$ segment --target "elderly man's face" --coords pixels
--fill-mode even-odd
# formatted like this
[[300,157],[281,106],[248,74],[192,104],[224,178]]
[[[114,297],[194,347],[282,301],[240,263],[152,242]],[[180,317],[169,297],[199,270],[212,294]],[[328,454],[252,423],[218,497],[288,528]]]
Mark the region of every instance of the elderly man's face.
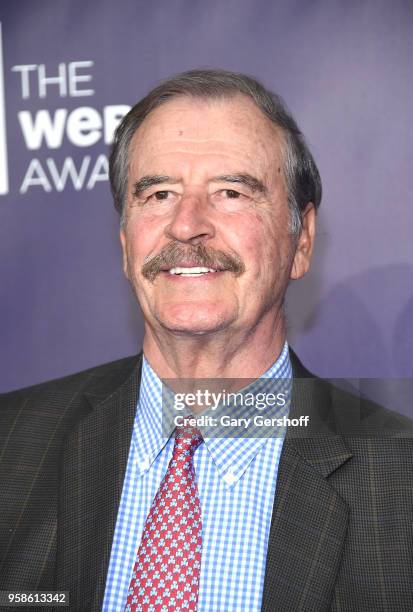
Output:
[[260,325],[267,325],[269,331],[280,314],[284,295],[289,278],[298,278],[306,272],[311,254],[313,211],[308,212],[303,233],[298,245],[289,233],[289,213],[282,157],[282,135],[247,97],[240,95],[232,99],[208,101],[183,97],[165,103],[150,114],[137,131],[131,142],[125,225],[121,232],[125,272],[137,295],[147,324],[155,330],[161,328],[180,334],[210,334],[223,330],[246,332]]

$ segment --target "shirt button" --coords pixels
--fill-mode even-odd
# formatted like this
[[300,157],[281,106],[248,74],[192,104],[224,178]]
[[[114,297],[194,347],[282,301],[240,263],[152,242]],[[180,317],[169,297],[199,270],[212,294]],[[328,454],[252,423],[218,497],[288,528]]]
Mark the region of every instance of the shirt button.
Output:
[[148,470],[150,466],[150,460],[149,456],[146,456],[144,459],[139,462],[139,468],[141,472],[144,472]]
[[232,470],[230,468],[224,476],[224,480],[228,485],[232,485],[237,479],[237,477]]

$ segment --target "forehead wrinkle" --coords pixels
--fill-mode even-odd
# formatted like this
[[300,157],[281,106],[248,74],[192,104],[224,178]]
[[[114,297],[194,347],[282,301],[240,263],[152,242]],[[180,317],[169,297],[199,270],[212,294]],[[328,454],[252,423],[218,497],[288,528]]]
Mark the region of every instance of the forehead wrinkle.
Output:
[[[164,146],[168,140],[172,144],[184,144],[182,143],[205,145],[215,142],[220,146],[229,140],[216,135],[214,122],[210,127],[208,123],[209,117],[205,118],[200,107],[191,107],[180,120],[173,115],[164,115],[171,112],[174,101],[170,101],[153,111],[139,127],[133,136],[131,142],[132,148],[139,146],[151,148],[152,142],[155,147],[160,143]],[[255,146],[259,144],[265,149],[269,139],[274,140],[274,126],[254,105],[245,112],[240,117],[235,113],[231,113],[226,127],[233,132],[233,138],[249,143],[254,142]],[[207,132],[214,132],[211,136]],[[193,118],[197,115],[196,122]],[[224,105],[222,111],[226,110]]]
[[[220,167],[227,174],[233,174],[235,169],[246,174],[255,175],[258,168],[256,164],[258,151],[263,163],[269,166],[261,179],[268,178],[277,172],[278,167],[283,167],[284,141],[282,130],[275,126],[250,101],[243,98],[223,101],[222,105],[211,101],[210,107],[228,115],[228,120],[223,135],[217,134],[214,113],[210,116],[209,111],[203,104],[192,105],[191,100],[183,100],[184,113],[176,119],[176,109],[181,110],[178,100],[168,102],[153,111],[138,128],[131,140],[130,155],[131,165],[147,174],[164,174],[156,162],[152,170],[152,160],[174,155],[191,155],[195,160],[205,156],[216,157],[220,156],[228,158],[232,167]],[[175,167],[171,174],[176,174],[176,166],[168,162],[166,175]],[[240,166],[241,159],[235,159],[239,154],[244,158],[246,168]],[[204,110],[207,114],[206,119],[206,131],[202,132],[205,117]],[[242,102],[241,115],[237,114],[241,107],[235,102]],[[208,134],[208,123],[213,134]],[[139,160],[145,158],[143,167]],[[232,105],[237,112],[232,113]],[[183,136],[178,135],[183,131]]]

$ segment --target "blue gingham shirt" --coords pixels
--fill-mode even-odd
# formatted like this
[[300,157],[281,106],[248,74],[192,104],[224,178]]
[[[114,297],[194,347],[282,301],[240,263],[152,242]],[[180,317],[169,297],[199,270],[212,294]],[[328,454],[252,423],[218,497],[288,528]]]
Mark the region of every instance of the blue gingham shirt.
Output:
[[[226,612],[244,610],[252,612],[261,610],[268,541],[280,455],[285,435],[285,428],[274,437],[207,437],[194,454],[194,464],[201,504],[202,522],[202,555],[198,607],[199,612]],[[127,465],[112,547],[102,612],[123,612],[135,560],[150,507],[171,459],[174,440],[172,435],[167,441],[162,434],[162,383],[147,361],[143,359],[140,392]],[[277,360],[258,381],[268,378],[291,379],[292,373],[287,342]],[[277,416],[289,416],[289,401],[277,411]]]

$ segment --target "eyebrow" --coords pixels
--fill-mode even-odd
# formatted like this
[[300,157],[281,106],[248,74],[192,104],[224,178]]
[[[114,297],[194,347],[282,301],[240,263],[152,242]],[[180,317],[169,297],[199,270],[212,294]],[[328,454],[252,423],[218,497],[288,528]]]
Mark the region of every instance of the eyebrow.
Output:
[[149,175],[143,177],[134,183],[132,195],[136,198],[140,197],[145,190],[155,185],[164,184],[175,184],[180,181],[175,178],[163,175]]
[[[249,174],[236,173],[238,174],[220,175],[212,178],[210,182],[215,182],[219,181],[245,185],[253,192],[257,192],[264,195],[267,194],[267,189],[263,182]],[[143,177],[134,183],[132,195],[136,198],[139,198],[145,190],[155,185],[166,184],[175,184],[181,182],[179,179],[165,175],[148,175]]]
[[233,174],[229,175],[222,175],[218,176],[213,179],[215,181],[220,181],[244,185],[250,188],[252,192],[256,192],[260,193],[264,195],[267,194],[267,189],[263,182],[249,174]]

